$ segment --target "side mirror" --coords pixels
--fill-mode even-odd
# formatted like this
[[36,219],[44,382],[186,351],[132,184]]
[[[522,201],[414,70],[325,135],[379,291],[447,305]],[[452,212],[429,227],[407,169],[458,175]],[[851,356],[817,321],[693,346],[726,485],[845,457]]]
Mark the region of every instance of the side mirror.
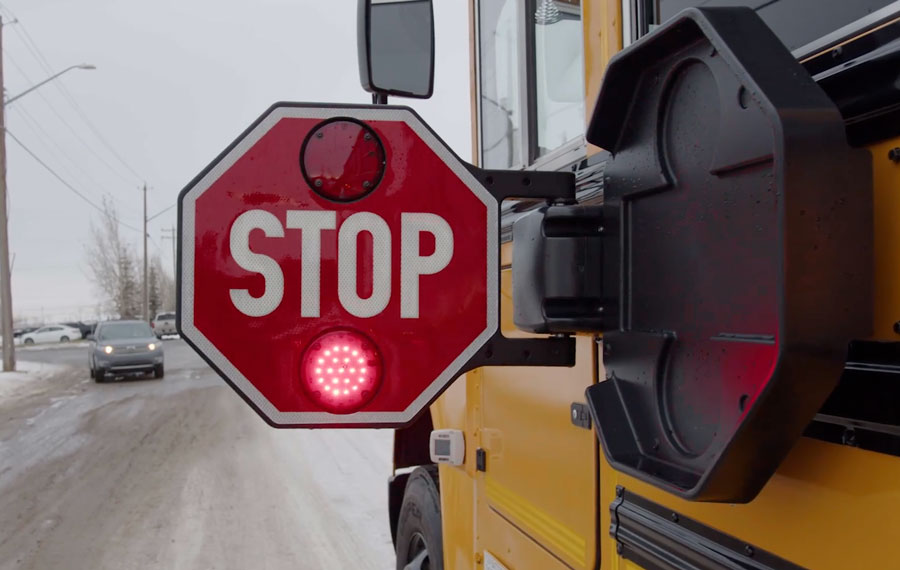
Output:
[[358,25],[358,49],[360,80],[364,90],[377,95],[394,95],[416,98],[429,98],[433,91],[434,63],[434,24],[432,0],[359,0]]

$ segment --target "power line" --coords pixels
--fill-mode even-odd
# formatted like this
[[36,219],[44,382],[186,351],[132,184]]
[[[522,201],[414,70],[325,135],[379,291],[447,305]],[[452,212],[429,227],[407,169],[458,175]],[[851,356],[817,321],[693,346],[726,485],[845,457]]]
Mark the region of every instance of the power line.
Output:
[[92,186],[102,189],[108,194],[113,195],[110,191],[101,184],[74,159],[65,151],[55,138],[51,136],[31,114],[22,106],[12,107],[12,110],[22,117],[25,123],[43,145],[55,155],[65,160],[74,170],[69,170],[70,174],[78,173]]
[[[109,217],[109,214],[100,206],[91,200],[59,175],[47,164],[34,153],[26,146],[7,128],[6,133],[24,150],[35,160],[66,187],[91,206],[105,216]],[[115,218],[110,217],[111,220],[124,227],[141,233],[141,230],[123,222]]]
[[151,216],[147,218],[147,222],[154,219],[159,216],[175,207],[177,203],[171,205]]
[[[145,179],[133,169],[106,139],[90,119],[67,88],[61,79],[53,83],[63,95],[85,124],[108,151],[133,175],[141,182]],[[52,67],[24,25],[20,23],[14,30],[35,58],[44,68],[48,73],[52,73]]]
[[[140,181],[146,180],[125,160],[107,140],[93,123],[61,79],[54,82],[55,86],[66,99],[70,105],[80,117],[84,123],[106,149],[133,175]],[[47,73],[52,74],[53,69],[36,42],[30,34],[24,24],[20,20],[18,25],[14,27],[14,31],[37,62]],[[0,8],[8,13],[15,19],[15,14],[0,2]]]
[[[98,153],[77,131],[56,108],[50,100],[39,90],[34,93],[43,100],[54,114],[80,143],[87,150],[114,174],[125,182],[130,184],[133,182],[131,178],[125,176]],[[28,76],[24,71],[7,53],[7,57],[19,71],[27,81],[32,82]],[[57,82],[61,80],[57,79]]]

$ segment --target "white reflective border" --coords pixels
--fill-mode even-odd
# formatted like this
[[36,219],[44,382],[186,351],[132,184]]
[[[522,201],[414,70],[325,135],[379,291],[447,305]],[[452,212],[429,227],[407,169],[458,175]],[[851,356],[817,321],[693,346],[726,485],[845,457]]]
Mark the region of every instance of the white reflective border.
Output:
[[[181,328],[188,338],[272,423],[283,426],[299,424],[398,424],[408,422],[456,376],[461,368],[497,331],[499,324],[499,223],[497,202],[460,161],[409,109],[393,107],[377,108],[325,107],[275,107],[182,197],[181,245]],[[487,319],[484,330],[462,351],[403,412],[359,412],[351,414],[333,414],[326,412],[281,412],[213,345],[194,324],[194,306],[195,204],[197,199],[272,128],[283,118],[327,119],[335,117],[346,117],[364,121],[393,121],[406,123],[459,178],[486,207],[488,220],[486,250]]]

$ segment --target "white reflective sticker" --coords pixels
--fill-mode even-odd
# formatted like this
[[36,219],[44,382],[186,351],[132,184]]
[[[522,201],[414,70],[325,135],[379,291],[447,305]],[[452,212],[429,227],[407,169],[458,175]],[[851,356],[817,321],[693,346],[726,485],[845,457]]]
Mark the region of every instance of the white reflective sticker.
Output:
[[[419,318],[419,276],[438,273],[448,265],[453,255],[454,247],[454,236],[451,228],[444,218],[432,213],[401,213],[401,278],[400,282],[401,292],[401,318]],[[435,244],[433,254],[420,256],[420,234],[426,231],[434,236]]]
[[301,229],[301,317],[320,317],[321,258],[321,231],[326,230],[333,230],[336,226],[336,211],[305,211],[291,210],[287,212],[286,227],[293,229]]
[[494,556],[487,551],[484,551],[484,570],[508,570],[505,566],[500,563]]
[[242,269],[261,274],[264,278],[264,293],[259,297],[252,297],[247,289],[230,289],[230,297],[235,307],[249,317],[261,317],[269,314],[281,303],[284,287],[284,277],[280,266],[274,259],[266,255],[252,252],[249,246],[249,235],[255,229],[261,229],[267,237],[284,237],[284,229],[276,216],[264,210],[251,210],[240,215],[233,224],[230,231],[230,249],[232,257]]
[[[377,315],[385,309],[390,299],[391,289],[391,232],[385,220],[376,214],[368,212],[358,212],[348,217],[341,225],[338,237],[338,271],[339,275],[338,294],[341,303],[345,310],[356,317],[365,318]],[[372,250],[372,294],[365,300],[358,295],[357,284],[358,253],[357,248],[357,237],[362,230],[370,233],[373,241]]]

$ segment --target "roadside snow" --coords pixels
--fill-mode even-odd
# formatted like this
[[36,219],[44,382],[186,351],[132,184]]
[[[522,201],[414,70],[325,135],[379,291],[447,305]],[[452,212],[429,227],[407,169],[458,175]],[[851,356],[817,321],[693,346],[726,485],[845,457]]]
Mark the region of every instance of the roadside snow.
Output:
[[15,350],[18,352],[26,352],[52,350],[85,348],[84,347],[88,346],[88,341],[81,340],[79,341],[74,341],[66,343],[51,343],[30,345],[26,346],[17,344],[18,348]]
[[16,372],[0,372],[0,398],[5,398],[21,390],[29,387],[29,383],[38,380],[45,379],[65,369],[64,366],[52,364],[27,361],[18,361]]

